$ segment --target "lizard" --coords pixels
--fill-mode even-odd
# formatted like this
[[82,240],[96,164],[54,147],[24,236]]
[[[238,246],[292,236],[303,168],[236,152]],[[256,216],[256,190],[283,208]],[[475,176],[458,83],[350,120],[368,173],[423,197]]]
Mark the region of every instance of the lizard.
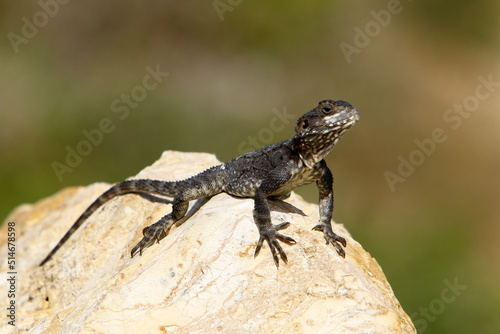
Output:
[[150,200],[154,197],[171,197],[173,201],[165,198],[164,202],[172,204],[172,211],[153,224],[143,228],[143,237],[131,251],[131,258],[166,237],[173,226],[186,215],[190,201],[209,198],[223,192],[236,197],[254,199],[253,219],[258,228],[259,238],[253,257],[258,255],[265,241],[270,249],[275,264],[278,269],[280,258],[286,265],[288,257],[279,242],[291,245],[297,243],[294,239],[279,232],[288,227],[289,222],[272,225],[268,200],[282,200],[288,198],[292,190],[300,186],[316,182],[319,193],[319,222],[312,230],[322,231],[327,244],[331,244],[336,250],[339,256],[345,257],[346,240],[333,232],[331,222],[334,202],[333,191],[333,176],[324,159],[338,142],[341,136],[359,120],[359,111],[349,103],[341,100],[326,100],[319,101],[317,106],[297,119],[294,137],[239,156],[227,162],[210,168],[189,178],[179,181],[164,181],[148,179],[133,179],[117,183],[97,198],[81,215],[52,250],[39,265],[43,267],[88,218],[104,204],[115,197],[127,194],[138,194]]

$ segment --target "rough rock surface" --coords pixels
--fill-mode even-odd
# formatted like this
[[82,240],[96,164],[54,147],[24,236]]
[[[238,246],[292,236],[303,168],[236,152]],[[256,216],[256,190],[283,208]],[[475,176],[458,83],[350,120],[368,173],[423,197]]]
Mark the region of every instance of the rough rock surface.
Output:
[[[298,242],[292,246],[283,245],[290,261],[277,270],[266,244],[256,259],[253,254],[258,238],[258,232],[252,218],[253,200],[233,198],[225,194],[215,196],[159,243],[147,249],[142,256],[130,257],[130,249],[142,238],[142,229],[170,211],[171,205],[150,202],[136,195],[128,195],[113,199],[91,216],[88,220],[44,267],[38,267],[39,263],[90,203],[108,188],[109,184],[97,183],[89,186],[65,189],[32,205],[22,205],[14,210],[6,220],[16,223],[16,270],[18,274],[16,292],[16,329],[8,325],[4,316],[0,326],[0,332],[61,333],[415,333],[410,319],[401,307],[377,262],[353,239],[342,225],[334,224],[334,230],[347,239],[346,258],[341,258],[331,246],[325,245],[322,234],[311,230],[317,220],[318,208],[293,194],[286,202],[273,202],[271,206],[273,223],[288,221],[292,224],[285,232]],[[136,177],[170,180],[183,179],[219,162],[212,154],[165,152],[159,161],[139,173]],[[7,289],[7,223],[0,229],[0,291],[4,294]],[[0,309],[5,310],[9,301],[3,296],[0,300]]]

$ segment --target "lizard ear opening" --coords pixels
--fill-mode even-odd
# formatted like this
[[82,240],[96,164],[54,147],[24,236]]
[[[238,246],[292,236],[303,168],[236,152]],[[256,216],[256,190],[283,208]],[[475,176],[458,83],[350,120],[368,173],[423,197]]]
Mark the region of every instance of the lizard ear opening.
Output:
[[301,131],[307,128],[308,128],[309,125],[308,120],[303,120],[301,121],[297,124],[296,131]]

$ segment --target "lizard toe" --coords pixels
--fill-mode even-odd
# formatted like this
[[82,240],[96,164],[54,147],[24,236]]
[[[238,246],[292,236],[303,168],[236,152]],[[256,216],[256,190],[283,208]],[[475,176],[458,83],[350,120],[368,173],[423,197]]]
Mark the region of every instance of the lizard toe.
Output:
[[286,264],[288,263],[288,259],[286,254],[279,242],[281,241],[287,244],[292,245],[297,242],[292,238],[276,232],[276,231],[284,229],[288,227],[291,223],[285,222],[269,228],[269,229],[260,232],[260,237],[256,247],[254,258],[258,255],[263,245],[264,241],[266,241],[270,249],[274,261],[277,268],[279,268],[279,262],[280,258]]
[[326,243],[326,244],[330,244],[335,248],[337,252],[341,257],[345,258],[346,253],[343,247],[347,247],[347,243],[344,237],[339,236],[333,232],[330,226],[323,224],[319,224],[315,226],[314,225],[313,230],[314,230],[323,232]]
[[131,256],[134,257],[138,252],[141,256],[143,250],[150,247],[155,243],[159,243],[161,239],[165,238],[168,234],[169,231],[173,224],[174,223],[169,221],[161,220],[149,226],[148,226],[143,229],[143,237],[139,243],[134,247],[131,252]]
[[296,244],[296,241],[292,238],[279,233],[276,233],[275,235],[277,239],[278,239],[283,242],[284,242],[289,245],[293,245]]

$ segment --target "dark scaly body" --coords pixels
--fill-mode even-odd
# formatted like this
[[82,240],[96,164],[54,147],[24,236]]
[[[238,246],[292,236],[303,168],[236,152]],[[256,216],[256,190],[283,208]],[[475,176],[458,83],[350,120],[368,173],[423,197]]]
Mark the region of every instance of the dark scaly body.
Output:
[[254,198],[254,219],[261,235],[254,255],[258,254],[265,239],[270,247],[276,266],[279,266],[279,257],[287,263],[287,257],[278,240],[290,244],[295,244],[294,239],[276,232],[287,227],[289,223],[273,225],[270,218],[270,212],[267,199],[282,199],[288,197],[292,190],[315,181],[319,189],[320,223],[313,229],[323,231],[326,242],[333,245],[341,256],[346,256],[342,246],[346,246],[346,240],[332,232],[331,221],[333,206],[333,177],[324,159],[340,138],[359,118],[358,111],[347,102],[342,101],[322,100],[318,106],[297,120],[296,133],[292,138],[237,157],[224,164],[218,165],[185,180],[172,182],[153,180],[129,180],[116,184],[94,201],[78,219],[40,265],[44,265],[84,222],[101,206],[114,197],[132,193],[169,197],[173,197],[172,212],[143,230],[144,238],[131,250],[132,257],[166,236],[173,225],[185,215],[190,201],[215,195],[224,192],[237,197]]

